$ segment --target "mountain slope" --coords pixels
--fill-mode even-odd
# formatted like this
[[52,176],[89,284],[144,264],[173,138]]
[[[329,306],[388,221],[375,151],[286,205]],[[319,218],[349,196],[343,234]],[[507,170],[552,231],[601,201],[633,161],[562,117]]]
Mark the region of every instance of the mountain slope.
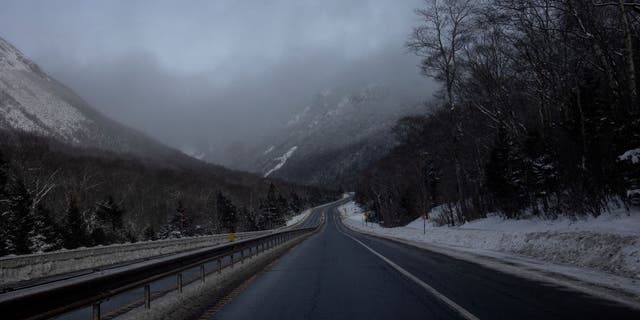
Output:
[[280,131],[269,138],[257,155],[251,169],[269,176],[273,176],[304,183],[323,184],[347,183],[370,163],[384,156],[396,143],[391,131],[396,121],[403,116],[420,112],[421,107],[415,98],[402,96],[385,87],[370,86],[355,93],[332,91],[327,91],[315,97],[313,101],[287,122]]
[[63,142],[82,147],[90,147],[125,153],[129,153],[144,157],[182,157],[178,151],[169,148],[147,137],[142,133],[111,120],[90,107],[86,102],[71,90],[47,75],[34,63],[27,58],[17,49],[0,37],[0,129],[19,130],[53,138]]

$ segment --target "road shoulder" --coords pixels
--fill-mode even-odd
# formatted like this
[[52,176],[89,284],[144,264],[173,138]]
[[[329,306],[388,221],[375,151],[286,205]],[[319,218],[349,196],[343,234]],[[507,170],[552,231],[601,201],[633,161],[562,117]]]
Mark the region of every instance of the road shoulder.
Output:
[[441,246],[428,243],[413,241],[354,228],[340,219],[343,226],[354,232],[392,241],[445,255],[457,259],[471,262],[501,272],[537,281],[565,287],[570,289],[603,299],[616,302],[640,310],[640,285],[637,280],[573,267],[553,264],[511,254],[493,252],[489,251],[483,252],[476,250],[471,251],[461,247]]

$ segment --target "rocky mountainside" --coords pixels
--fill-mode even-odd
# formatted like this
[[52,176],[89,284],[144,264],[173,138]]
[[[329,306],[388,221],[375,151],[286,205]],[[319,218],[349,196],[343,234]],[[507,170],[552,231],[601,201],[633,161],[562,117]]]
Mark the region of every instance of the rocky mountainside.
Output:
[[10,43],[0,37],[0,129],[24,131],[48,137],[77,146],[95,148],[124,153],[128,153],[143,157],[186,157],[178,151],[165,146],[137,131],[111,120],[95,110],[69,88],[51,78]]
[[267,138],[250,169],[266,176],[283,178],[297,182],[319,184],[348,184],[363,169],[370,163],[384,156],[395,144],[392,128],[398,119],[407,115],[423,112],[419,99],[402,96],[387,88],[378,86],[369,86],[355,93],[335,90],[326,91],[313,98],[312,102],[294,116],[275,134]]

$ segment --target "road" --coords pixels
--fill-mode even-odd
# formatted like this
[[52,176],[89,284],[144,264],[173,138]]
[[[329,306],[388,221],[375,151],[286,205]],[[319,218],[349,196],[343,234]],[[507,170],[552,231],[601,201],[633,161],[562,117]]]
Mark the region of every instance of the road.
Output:
[[359,234],[346,229],[340,222],[335,205],[323,208],[328,221],[320,232],[306,240],[261,273],[240,292],[214,314],[213,319],[442,319],[640,319],[640,311],[631,309],[563,288],[510,275],[443,255],[384,239]]

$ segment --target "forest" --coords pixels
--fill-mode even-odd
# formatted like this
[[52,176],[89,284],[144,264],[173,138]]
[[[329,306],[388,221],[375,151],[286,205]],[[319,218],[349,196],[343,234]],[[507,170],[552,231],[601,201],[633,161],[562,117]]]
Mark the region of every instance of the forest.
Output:
[[338,197],[338,192],[310,186],[297,185],[273,179],[265,179],[251,174],[233,171],[185,157],[157,160],[95,149],[74,147],[48,138],[16,131],[0,131],[0,255],[28,253],[165,238],[268,229],[285,225],[286,218],[308,207],[334,200]]
[[425,114],[401,119],[394,129],[400,143],[388,156],[370,166],[360,178],[356,188],[357,200],[379,214],[384,226],[402,225],[442,205],[444,214],[432,217],[438,225],[456,225],[494,213],[510,218],[598,215],[614,207],[640,206],[640,110],[637,83],[640,60],[640,5],[637,1],[511,0],[470,1],[466,0],[428,0],[415,11],[420,21],[408,37],[406,48],[421,58],[420,72],[436,80],[440,88],[434,99],[426,103]]

